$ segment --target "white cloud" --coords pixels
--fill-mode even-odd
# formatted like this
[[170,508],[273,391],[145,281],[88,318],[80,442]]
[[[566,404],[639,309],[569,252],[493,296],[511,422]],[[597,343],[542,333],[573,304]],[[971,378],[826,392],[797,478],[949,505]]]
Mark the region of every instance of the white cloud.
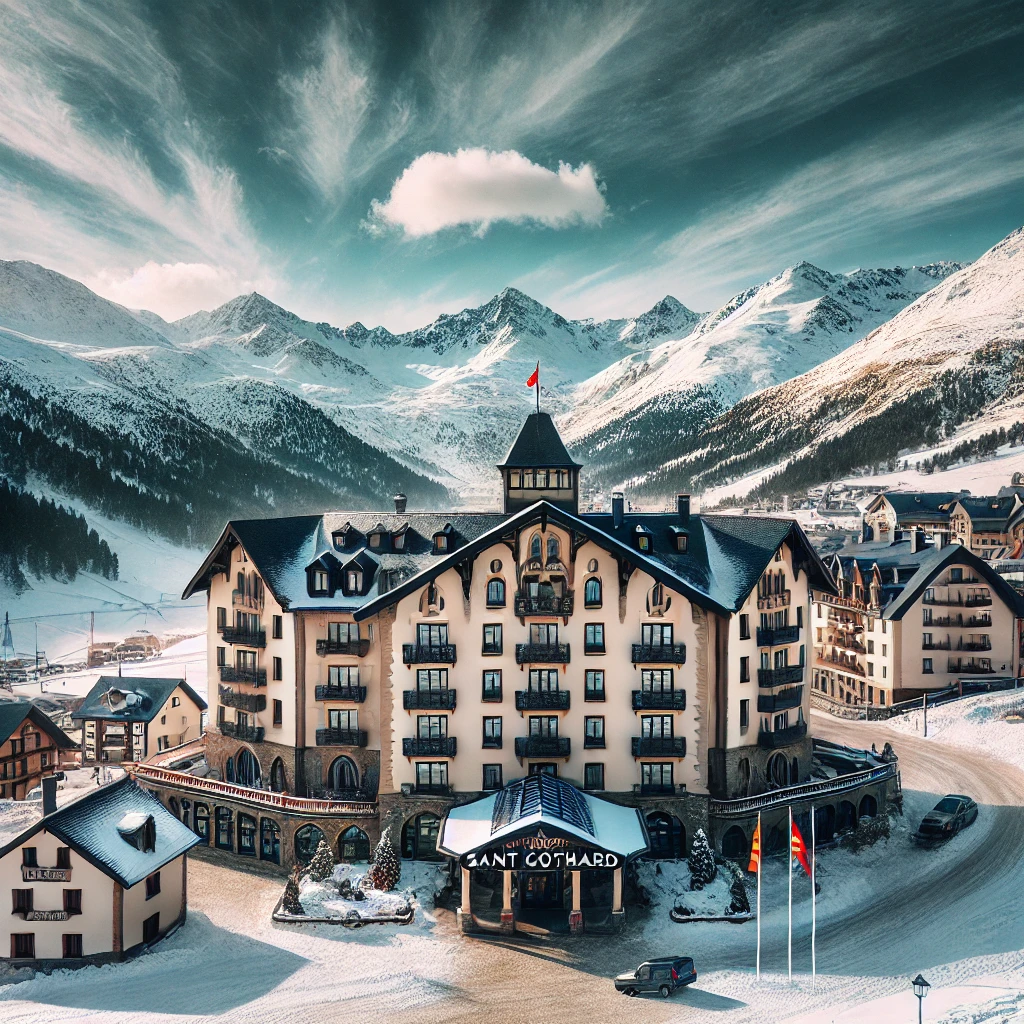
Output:
[[479,148],[459,150],[454,154],[431,152],[420,155],[396,180],[387,201],[373,200],[368,223],[370,227],[400,227],[407,237],[420,237],[460,225],[473,225],[481,235],[495,221],[532,222],[556,229],[576,224],[599,225],[608,211],[594,168],[587,162],[574,169],[562,162],[556,172],[534,163],[516,151],[494,152]]

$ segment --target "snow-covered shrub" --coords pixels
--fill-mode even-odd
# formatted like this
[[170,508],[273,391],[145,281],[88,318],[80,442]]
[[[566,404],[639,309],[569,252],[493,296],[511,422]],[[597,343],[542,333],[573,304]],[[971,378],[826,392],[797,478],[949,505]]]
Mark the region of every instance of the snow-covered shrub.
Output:
[[696,829],[688,861],[688,865],[691,877],[690,881],[691,889],[697,890],[703,889],[704,885],[713,881],[716,876],[717,870],[713,855],[706,836],[702,829]]
[[308,867],[308,875],[313,881],[321,882],[333,875],[334,867],[334,861],[332,851],[326,840],[321,840]]
[[730,888],[730,892],[731,900],[728,912],[731,914],[746,914],[750,912],[750,905],[745,886],[741,877],[737,875]]
[[401,868],[397,853],[386,832],[381,837],[375,851],[374,862],[370,869],[369,874],[373,887],[381,891],[391,891],[396,887],[400,879]]
[[286,913],[292,915],[303,915],[304,911],[300,901],[299,876],[300,869],[297,865],[295,869],[288,879],[285,890],[282,903],[282,910]]

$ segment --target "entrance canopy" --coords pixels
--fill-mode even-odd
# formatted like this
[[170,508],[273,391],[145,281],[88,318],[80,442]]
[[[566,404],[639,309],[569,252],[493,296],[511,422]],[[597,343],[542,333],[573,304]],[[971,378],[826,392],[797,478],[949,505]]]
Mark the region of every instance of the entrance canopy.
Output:
[[588,795],[564,781],[546,774],[535,774],[511,783],[495,794],[452,809],[445,820],[438,850],[459,860],[464,867],[487,867],[511,870],[530,868],[620,868],[625,861],[648,850],[649,842],[643,818],[637,810]]

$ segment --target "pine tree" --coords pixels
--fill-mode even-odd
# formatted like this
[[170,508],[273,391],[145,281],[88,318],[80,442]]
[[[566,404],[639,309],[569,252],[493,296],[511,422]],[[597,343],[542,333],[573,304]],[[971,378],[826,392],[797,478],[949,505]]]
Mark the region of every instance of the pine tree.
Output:
[[297,865],[295,869],[289,877],[286,886],[282,903],[282,910],[286,913],[292,915],[304,915],[304,911],[300,901],[299,878],[299,873],[300,869]]
[[400,861],[386,831],[382,836],[375,850],[374,862],[369,871],[371,882],[374,888],[383,891],[391,891],[396,887],[400,879]]
[[737,875],[730,889],[731,900],[729,910],[730,914],[745,914],[750,912],[750,905],[745,886],[741,877]]
[[333,872],[334,862],[332,851],[326,840],[321,840],[308,867],[308,874],[313,881],[321,882],[328,878]]
[[703,829],[696,829],[688,861],[688,865],[691,877],[691,889],[698,890],[715,879],[717,870],[712,852]]

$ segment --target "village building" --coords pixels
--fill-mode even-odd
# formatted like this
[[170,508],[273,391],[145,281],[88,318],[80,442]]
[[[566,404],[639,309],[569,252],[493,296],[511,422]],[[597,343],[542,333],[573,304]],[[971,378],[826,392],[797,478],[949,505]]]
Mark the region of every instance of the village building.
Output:
[[22,966],[63,967],[120,960],[152,944],[184,921],[186,913],[186,852],[201,840],[128,777],[97,789],[72,802],[56,807],[56,778],[44,779],[42,817],[16,836],[3,839],[0,848],[0,889],[11,890],[13,911],[0,919],[0,956]]
[[197,738],[202,734],[202,715],[208,705],[184,680],[144,677],[100,676],[71,718],[82,728],[82,765],[114,764],[144,760],[152,754]]
[[838,594],[814,590],[812,624],[814,649],[813,685],[816,701],[859,707],[888,707],[931,691],[1013,679],[1019,674],[1019,619],[1024,613],[1024,600],[983,558],[960,543],[944,543],[944,534],[937,534],[937,544],[926,544],[922,531],[914,531],[908,539],[890,543],[875,541],[853,545],[826,560],[837,583]]
[[62,752],[74,749],[76,745],[35,703],[27,699],[3,696],[0,700],[0,799],[22,800],[39,785],[44,777],[52,774],[60,769]]

